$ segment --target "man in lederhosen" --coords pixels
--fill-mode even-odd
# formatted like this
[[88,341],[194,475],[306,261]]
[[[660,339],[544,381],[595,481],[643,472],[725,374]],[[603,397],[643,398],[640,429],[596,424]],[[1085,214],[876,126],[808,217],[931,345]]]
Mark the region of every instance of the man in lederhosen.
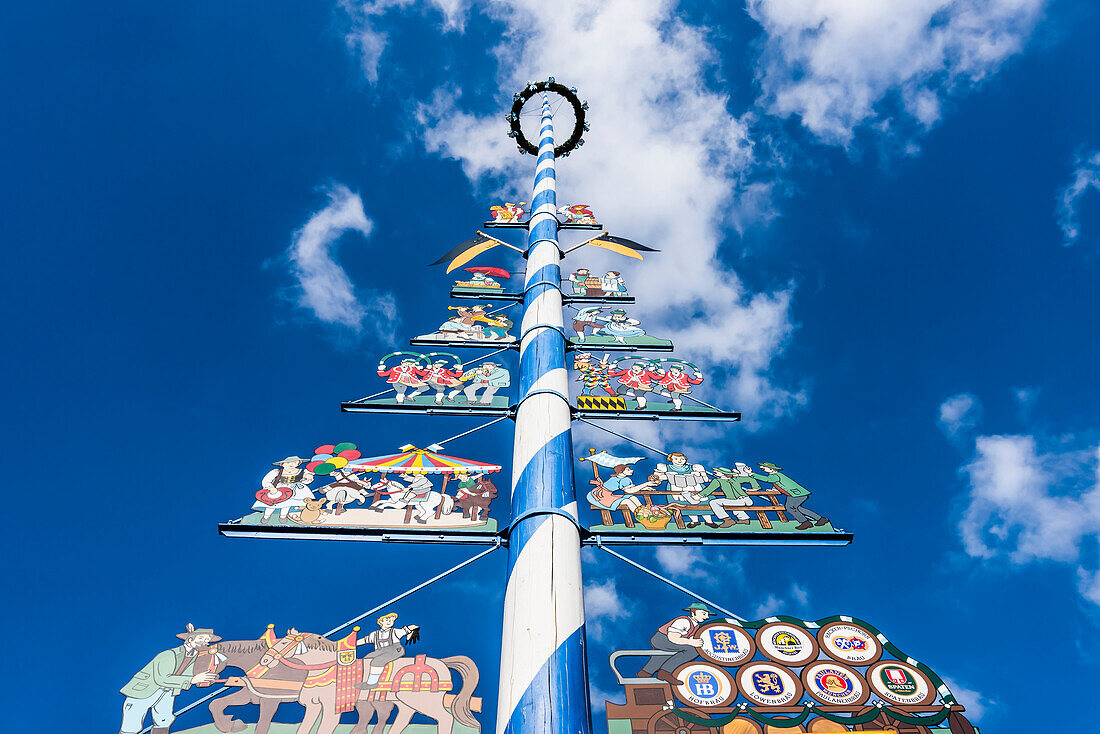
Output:
[[680,683],[673,674],[676,668],[698,657],[698,651],[703,645],[702,640],[693,636],[699,627],[709,619],[711,611],[705,604],[694,602],[683,610],[689,614],[679,616],[662,625],[652,637],[649,643],[657,650],[672,652],[672,655],[654,655],[639,672],[638,677],[654,677],[676,686]]
[[151,712],[153,725],[152,734],[166,734],[175,718],[173,710],[175,698],[181,691],[198,684],[210,684],[216,677],[216,673],[208,671],[197,672],[192,669],[199,653],[221,639],[210,629],[196,629],[189,623],[186,632],[176,635],[184,641],[181,646],[159,653],[137,673],[132,678],[120,691],[125,697],[120,734],[136,734],[144,728],[146,714]]
[[356,640],[356,646],[372,643],[375,649],[363,658],[368,668],[367,679],[356,687],[360,689],[369,689],[377,684],[385,665],[404,656],[405,649],[400,640],[405,637],[410,644],[415,643],[419,637],[419,625],[411,625],[400,627],[394,627],[398,615],[391,612],[378,618],[377,623],[380,629],[372,632],[365,637]]

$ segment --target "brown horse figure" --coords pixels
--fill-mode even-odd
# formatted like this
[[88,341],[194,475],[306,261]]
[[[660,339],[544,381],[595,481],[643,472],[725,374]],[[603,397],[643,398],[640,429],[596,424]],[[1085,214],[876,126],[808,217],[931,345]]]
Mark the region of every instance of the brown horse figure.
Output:
[[[432,671],[430,676],[440,683],[439,690],[391,690],[385,697],[395,697],[399,711],[387,734],[401,734],[415,713],[420,713],[438,721],[437,734],[452,734],[455,721],[480,733],[480,724],[473,716],[474,706],[480,706],[480,699],[474,699],[473,694],[479,679],[478,669],[470,658],[461,655],[440,659],[426,658],[422,662]],[[334,678],[326,684],[303,686],[297,699],[306,709],[305,715],[296,734],[309,734],[320,718],[317,734],[333,734],[341,716],[337,710],[336,682]],[[297,635],[301,640],[286,657],[287,664],[308,666],[316,670],[337,664],[338,643],[313,633],[298,636],[292,629],[284,642]],[[452,669],[462,677],[462,687],[456,695],[448,694],[445,689],[450,687]],[[416,663],[415,658],[405,657],[392,662],[393,672]],[[371,691],[357,689],[357,708],[370,697]],[[362,713],[354,734],[363,734],[366,725]],[[364,681],[369,672],[368,666],[363,666],[362,675]],[[374,734],[381,734],[376,724]],[[373,702],[380,705],[387,701]]]
[[[211,700],[209,707],[213,722],[218,731],[228,734],[245,731],[249,726],[226,711],[227,708],[248,705],[259,705],[259,716],[254,734],[268,734],[274,716],[281,703],[298,701],[302,685],[309,671],[284,665],[276,665],[257,678],[233,677],[228,678],[230,685],[241,685],[240,690]],[[219,674],[226,668],[237,668],[246,673],[256,667],[270,651],[269,643],[262,637],[258,640],[224,641],[217,644],[214,650],[226,658],[212,669]],[[363,701],[357,701],[356,710],[360,718],[351,734],[365,734],[372,718],[377,714],[378,719],[371,734],[383,734],[383,729],[395,706],[399,708],[398,719],[402,714],[403,704],[392,701]],[[208,652],[202,652],[195,665],[195,670],[206,670],[209,665]],[[408,718],[414,712],[410,708]]]

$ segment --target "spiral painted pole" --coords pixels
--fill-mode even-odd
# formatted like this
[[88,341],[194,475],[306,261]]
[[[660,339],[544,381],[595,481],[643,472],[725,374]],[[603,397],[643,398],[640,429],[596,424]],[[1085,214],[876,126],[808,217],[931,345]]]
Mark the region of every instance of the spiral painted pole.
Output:
[[497,734],[590,734],[579,530],[575,523],[577,508],[574,490],[570,414],[560,279],[553,123],[548,96],[544,95],[540,136],[529,225],[520,350],[520,401],[516,417],[509,550],[509,569],[504,610]]

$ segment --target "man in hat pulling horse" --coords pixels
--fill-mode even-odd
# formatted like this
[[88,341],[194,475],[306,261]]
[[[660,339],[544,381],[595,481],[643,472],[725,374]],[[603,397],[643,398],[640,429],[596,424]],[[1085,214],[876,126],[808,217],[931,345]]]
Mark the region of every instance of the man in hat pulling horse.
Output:
[[657,678],[675,686],[680,683],[673,674],[676,668],[698,657],[698,650],[703,644],[702,640],[694,636],[699,627],[711,617],[711,611],[705,604],[694,602],[682,611],[689,613],[685,616],[679,616],[661,626],[651,638],[650,643],[655,649],[674,653],[670,655],[654,655],[639,672],[638,677]]
[[187,624],[187,632],[175,635],[184,642],[181,646],[159,653],[137,673],[120,691],[125,697],[120,734],[136,734],[143,729],[146,714],[151,712],[153,724],[152,734],[167,734],[175,717],[173,711],[175,697],[183,690],[197,684],[208,684],[215,680],[216,674],[211,671],[196,672],[192,669],[198,654],[222,639],[211,629],[197,629],[191,624]]

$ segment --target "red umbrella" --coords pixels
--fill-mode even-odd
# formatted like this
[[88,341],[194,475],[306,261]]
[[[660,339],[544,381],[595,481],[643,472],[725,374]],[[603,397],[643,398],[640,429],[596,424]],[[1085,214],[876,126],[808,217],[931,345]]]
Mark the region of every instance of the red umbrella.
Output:
[[479,266],[477,267],[470,267],[464,268],[465,271],[473,273],[481,273],[487,275],[498,277],[506,279],[510,279],[510,273],[502,268],[489,266]]

